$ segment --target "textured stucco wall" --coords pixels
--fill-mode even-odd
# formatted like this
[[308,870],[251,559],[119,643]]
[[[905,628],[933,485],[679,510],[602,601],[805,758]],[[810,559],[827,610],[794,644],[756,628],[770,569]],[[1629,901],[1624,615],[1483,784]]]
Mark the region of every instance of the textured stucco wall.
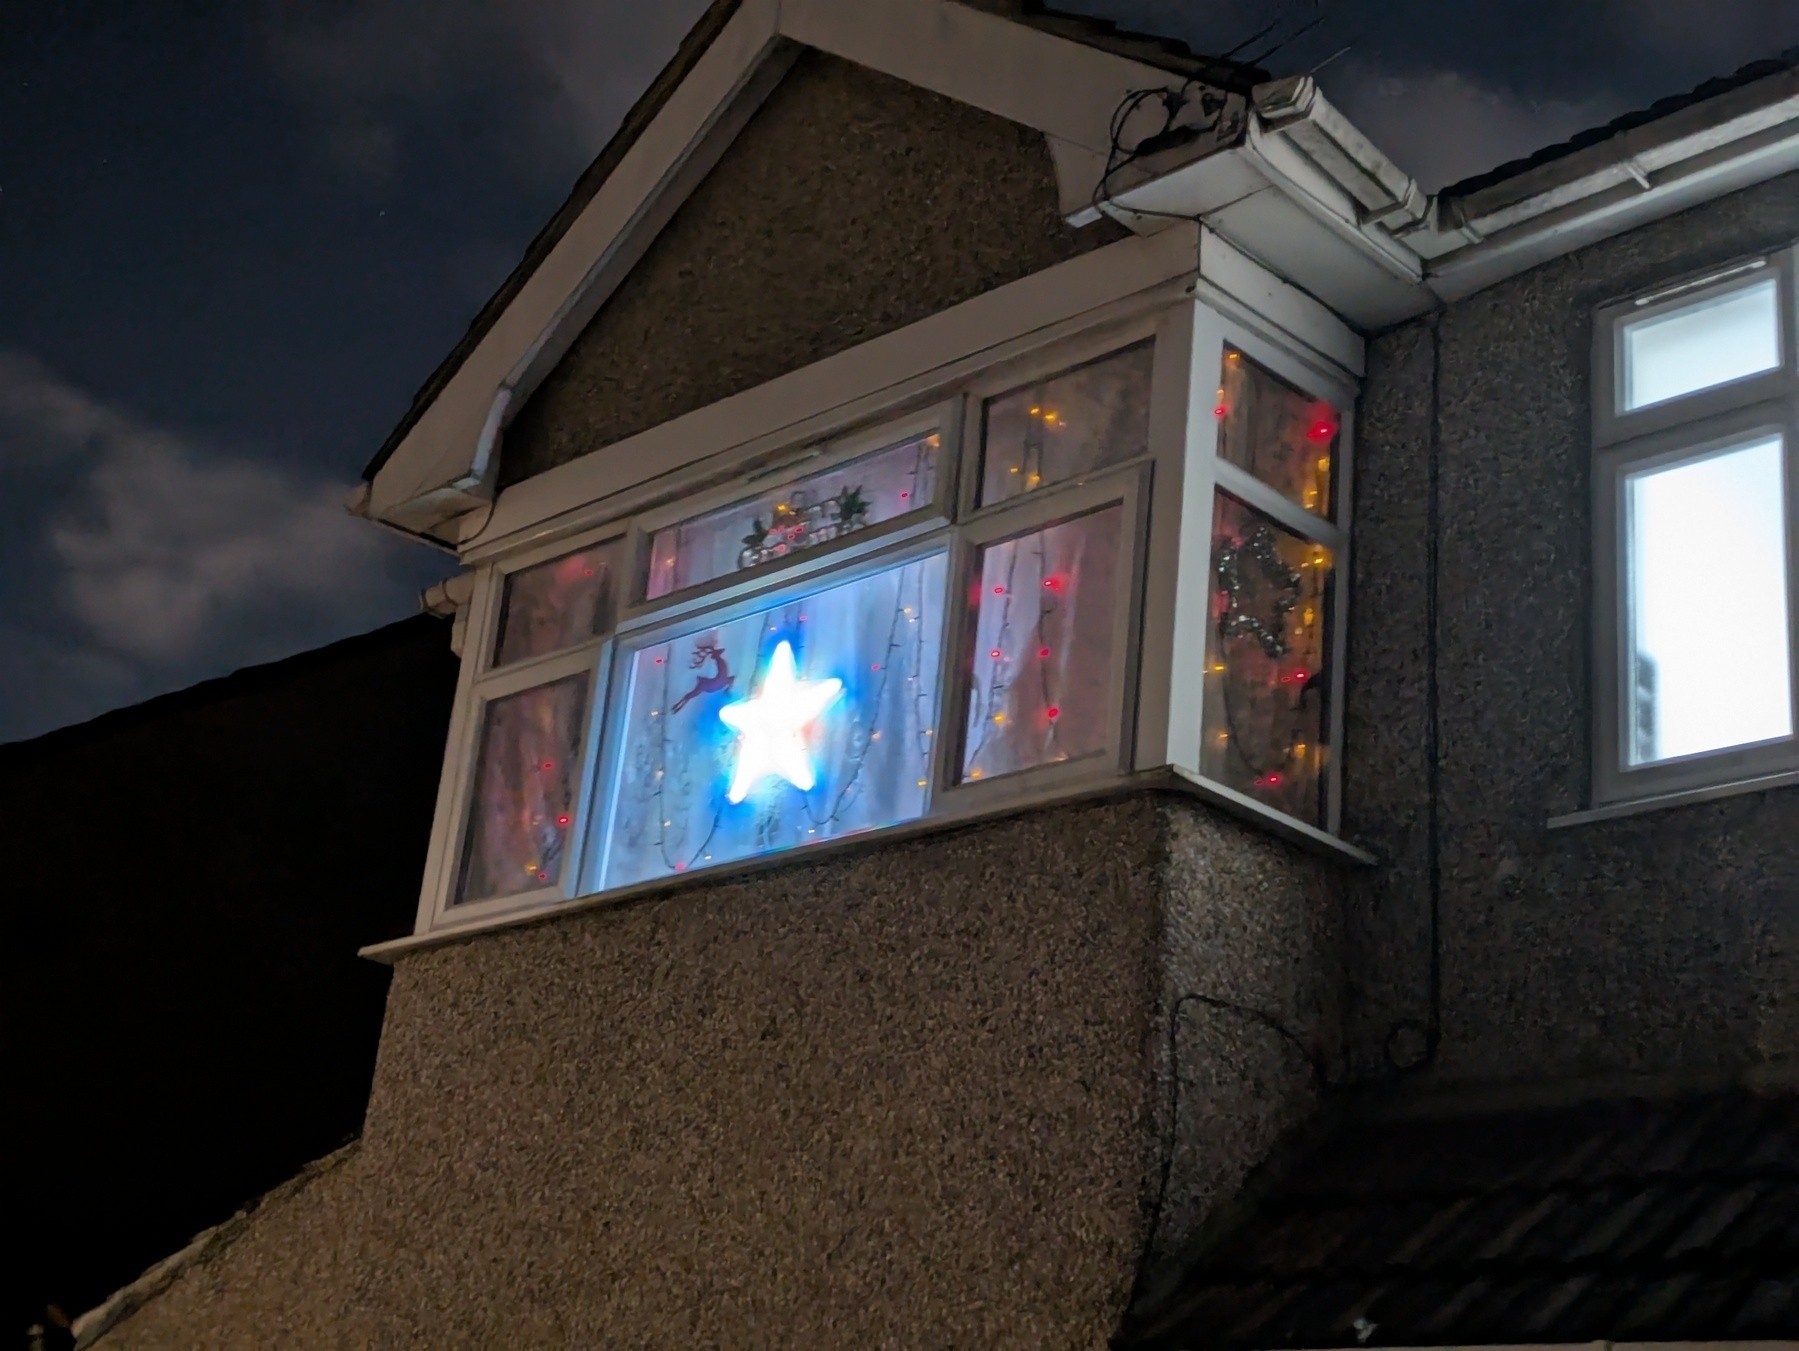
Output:
[[1426,1015],[1430,857],[1426,618],[1432,430],[1432,323],[1439,325],[1436,569],[1439,635],[1436,758],[1443,1034],[1437,1073],[1453,1080],[1609,1074],[1700,1076],[1734,1072],[1799,1053],[1799,791],[1789,789],[1551,832],[1546,819],[1585,806],[1588,773],[1590,556],[1590,349],[1593,308],[1609,298],[1799,236],[1799,175],[1790,175],[1550,263],[1376,340],[1362,414],[1356,507],[1357,550],[1347,753],[1349,832],[1390,859],[1376,886],[1352,889],[1357,1044],[1370,1065],[1394,1020]]
[[[1171,989],[1196,984],[1258,1008],[1321,1044],[1334,1036],[1335,904],[1329,867],[1181,800],[1147,796],[1030,815],[486,936],[399,962],[363,1145],[339,1166],[254,1214],[240,1237],[101,1339],[103,1348],[281,1346],[943,1346],[1100,1348],[1116,1328],[1136,1275],[1165,1138],[1165,1014]],[[1249,1018],[1188,1019],[1178,1167],[1163,1225],[1183,1232],[1207,1198],[1241,1179],[1313,1093],[1283,1039]]]
[[1061,221],[1052,163],[1042,134],[836,58],[806,52],[522,410],[505,435],[501,482],[512,483],[885,333],[1113,240],[1124,232],[1108,222],[1076,232]]

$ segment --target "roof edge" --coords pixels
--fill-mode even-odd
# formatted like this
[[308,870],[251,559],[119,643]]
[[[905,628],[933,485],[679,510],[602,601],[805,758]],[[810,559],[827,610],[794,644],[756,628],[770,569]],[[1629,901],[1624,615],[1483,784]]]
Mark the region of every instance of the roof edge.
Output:
[[415,392],[407,410],[361,473],[363,481],[371,483],[430,405],[454,377],[467,358],[574,223],[740,8],[743,0],[714,0],[684,37],[673,56],[628,111],[617,130],[575,182],[569,194],[527,246],[523,256],[469,324],[462,337]]
[[242,1237],[257,1214],[299,1192],[324,1175],[343,1165],[360,1149],[360,1138],[353,1139],[327,1156],[307,1163],[293,1176],[252,1201],[223,1222],[201,1232],[186,1246],[150,1267],[143,1274],[73,1321],[76,1351],[85,1351],[165,1292],[188,1271],[221,1255]]

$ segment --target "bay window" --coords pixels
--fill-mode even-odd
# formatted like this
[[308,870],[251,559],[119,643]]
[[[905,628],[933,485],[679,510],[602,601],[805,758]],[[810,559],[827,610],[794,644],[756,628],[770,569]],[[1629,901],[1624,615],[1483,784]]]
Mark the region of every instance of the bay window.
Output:
[[1794,468],[1796,379],[1791,251],[1743,263],[1604,308],[1598,316],[1595,350],[1595,528],[1597,589],[1594,802],[1601,805],[1744,783],[1799,769],[1794,662]]
[[[1322,837],[1333,825],[1341,517],[1344,389],[1317,398],[1310,368],[1191,302],[1136,321],[1023,351],[905,413],[845,435],[722,464],[707,491],[685,493],[488,563],[477,586],[421,927],[448,927],[580,895],[607,893],[913,823],[961,819],[1106,788],[1141,770]],[[1169,605],[1205,625],[1205,641],[1158,679],[1175,682],[1190,730],[1166,756],[1142,748],[1137,720],[1143,625],[1170,622]],[[1171,486],[1158,520],[1180,557],[1203,557],[1201,584],[1146,600],[1152,506],[1159,478]],[[1193,476],[1211,486],[1209,512],[1182,509],[1179,485]]]

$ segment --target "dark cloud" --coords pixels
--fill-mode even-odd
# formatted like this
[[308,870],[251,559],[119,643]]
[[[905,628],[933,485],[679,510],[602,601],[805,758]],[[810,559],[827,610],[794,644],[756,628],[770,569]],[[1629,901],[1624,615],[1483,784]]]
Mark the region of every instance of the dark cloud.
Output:
[[84,6],[9,26],[0,57],[0,241],[0,437],[0,742],[34,733],[243,665],[276,658],[411,613],[418,589],[450,569],[449,560],[347,516],[339,505],[357,471],[678,42],[704,0],[630,7],[577,0],[374,0],[297,4],[263,1],[226,10]]
[[1294,0],[1272,5],[1253,0],[1074,0],[1072,8],[1125,26],[1182,38],[1197,50],[1223,54],[1277,18],[1283,21],[1271,36],[1244,49],[1249,57],[1285,41],[1264,63],[1277,75],[1299,73],[1325,62],[1318,76],[1328,95],[1394,159],[1431,189],[1522,156],[1583,129],[1799,43],[1799,7],[1786,0],[1362,0]]
[[639,6],[595,4],[588,0],[428,0],[360,0],[356,4],[273,5],[263,11],[259,32],[272,68],[320,121],[322,150],[342,168],[374,179],[390,178],[404,153],[429,153],[447,118],[490,95],[498,95],[506,114],[482,132],[506,163],[494,166],[502,178],[526,172],[552,177],[564,187],[602,144],[705,6],[703,0],[666,0]]
[[219,455],[93,397],[26,355],[0,352],[0,499],[8,502],[0,633],[0,741],[25,736],[70,719],[378,624],[411,610],[421,578],[445,569],[410,546],[349,516],[341,503],[350,486],[245,456]]

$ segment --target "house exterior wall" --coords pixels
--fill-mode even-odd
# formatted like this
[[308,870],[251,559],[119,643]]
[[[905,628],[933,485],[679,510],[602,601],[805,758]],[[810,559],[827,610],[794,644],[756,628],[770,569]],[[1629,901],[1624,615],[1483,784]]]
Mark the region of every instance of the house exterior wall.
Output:
[[866,341],[1124,236],[1110,221],[1077,232],[1062,222],[1050,153],[1040,133],[845,61],[806,51],[507,429],[500,464],[504,486]]
[[[1599,303],[1738,256],[1791,243],[1799,230],[1799,175],[1788,175],[1554,261],[1375,340],[1361,414],[1355,509],[1358,527],[1345,754],[1346,835],[1384,855],[1384,867],[1351,889],[1355,1045],[1364,1068],[1381,1069],[1390,1031],[1404,1019],[1428,1022],[1431,877],[1437,877],[1443,1036],[1433,1073],[1457,1081],[1626,1075],[1704,1077],[1744,1072],[1799,1054],[1799,791],[1779,790],[1551,831],[1547,819],[1586,806],[1591,702],[1591,316]],[[1432,583],[1437,641],[1434,739],[1429,697]]]
[[[582,912],[406,956],[397,965],[365,1136],[353,1155],[260,1211],[242,1235],[101,1339],[109,1349],[280,1345],[737,1346],[939,1345],[1100,1347],[1119,1326],[1155,1206],[1167,1130],[1167,1011],[1190,989],[1266,1013],[1305,1044],[1331,1048],[1340,1029],[1335,868],[1178,798],[1141,795],[1029,814],[726,882],[693,882],[648,901]],[[1215,1011],[1184,1016],[1175,1172],[1156,1228],[1170,1247],[1316,1102],[1307,1058],[1256,1018]]]

